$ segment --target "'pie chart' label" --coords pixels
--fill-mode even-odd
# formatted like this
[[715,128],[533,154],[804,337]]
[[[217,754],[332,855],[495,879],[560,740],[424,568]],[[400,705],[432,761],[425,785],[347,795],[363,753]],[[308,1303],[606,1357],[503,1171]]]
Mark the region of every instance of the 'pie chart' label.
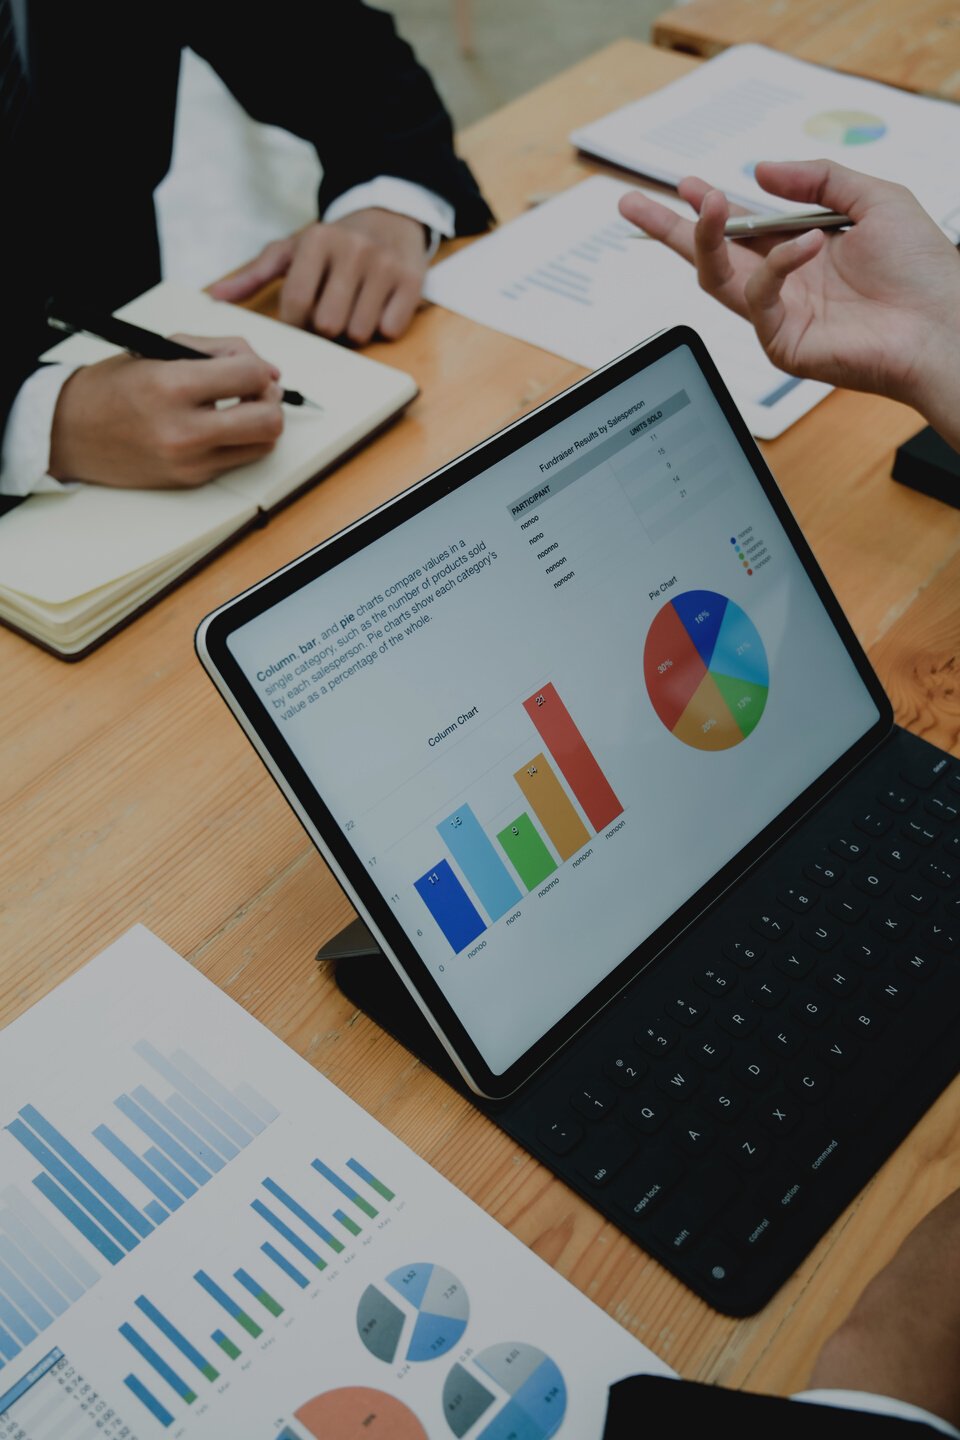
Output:
[[447,1268],[427,1263],[417,1263],[402,1267],[388,1275],[384,1287],[369,1285],[361,1296],[357,1314],[357,1328],[364,1345],[377,1358],[392,1364],[399,1355],[413,1363],[439,1358],[455,1346],[465,1331],[469,1315],[469,1300],[461,1282]]
[[766,653],[758,631],[744,611],[725,596],[709,590],[691,590],[663,605],[651,624],[644,647],[644,676],[649,698],[661,722],[679,740],[694,748],[710,751],[725,750],[744,741],[757,726],[766,704],[770,679]]

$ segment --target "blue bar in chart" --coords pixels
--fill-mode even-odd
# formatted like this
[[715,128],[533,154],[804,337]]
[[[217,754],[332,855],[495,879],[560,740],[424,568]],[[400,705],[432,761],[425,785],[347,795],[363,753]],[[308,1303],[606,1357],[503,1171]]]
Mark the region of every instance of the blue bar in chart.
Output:
[[155,1147],[150,1147],[144,1152],[144,1157],[151,1165],[155,1169],[168,1180],[184,1199],[189,1198],[197,1192],[197,1188],[173,1163],[169,1158]]
[[114,1266],[124,1258],[124,1252],[98,1226],[93,1223],[80,1207],[45,1174],[41,1173],[33,1182],[36,1187],[74,1227],[85,1238]]
[[338,1254],[344,1249],[344,1244],[276,1182],[268,1177],[263,1182],[264,1188],[283,1204],[288,1210],[317,1235]]
[[390,1201],[395,1198],[395,1193],[354,1158],[349,1158],[346,1165],[351,1170],[385,1200]]
[[218,1377],[218,1372],[186,1337],[166,1317],[146,1296],[140,1295],[135,1302],[137,1307],[154,1325],[207,1380],[213,1383]]
[[319,1270],[326,1269],[326,1262],[283,1221],[260,1200],[252,1202],[252,1209],[268,1222],[280,1235]]
[[245,1082],[241,1082],[236,1086],[235,1096],[267,1126],[279,1117],[279,1111],[267,1100]]
[[188,1404],[192,1404],[198,1396],[189,1386],[133,1327],[125,1323],[119,1329],[120,1334],[173,1390]]
[[124,1383],[149,1411],[164,1427],[168,1427],[173,1423],[174,1417],[146,1387],[132,1374],[125,1377]]
[[[36,1337],[37,1332],[14,1307],[2,1292],[0,1292],[0,1324],[8,1330],[21,1346],[26,1345]],[[17,1353],[16,1346],[13,1353]]]
[[0,1293],[13,1303],[38,1331],[43,1331],[52,1322],[53,1316],[45,1309],[31,1292],[4,1262],[0,1259]]
[[334,1214],[335,1219],[347,1229],[352,1236],[359,1236],[361,1233],[361,1227],[343,1211],[338,1209]]
[[129,1119],[165,1154],[198,1185],[202,1186],[210,1179],[210,1175],[168,1132],[129,1095],[123,1094],[115,1100],[116,1107]]
[[12,1360],[20,1351],[20,1347],[16,1342],[11,1334],[0,1323],[0,1353],[6,1361]]
[[177,1117],[169,1107],[161,1102],[145,1086],[136,1086],[132,1092],[133,1099],[211,1173],[219,1173],[223,1168],[224,1162],[218,1154]]
[[[141,1057],[227,1134],[242,1148],[254,1136],[261,1133],[266,1125],[237,1096],[216,1080],[185,1051],[178,1050],[168,1059],[162,1056],[147,1041],[139,1041],[133,1048]],[[226,1123],[215,1117],[210,1107],[217,1111]]]
[[341,1178],[319,1159],[315,1159],[310,1163],[323,1177],[370,1218],[377,1218],[378,1210],[356,1192],[350,1184]]
[[455,953],[460,953],[486,929],[485,923],[445,858],[414,883],[416,890]]
[[239,1152],[238,1148],[212,1124],[192,1105],[179,1094],[174,1092],[167,1102],[170,1109],[179,1119],[198,1135],[220,1156],[226,1161],[235,1158]]
[[260,1246],[262,1252],[268,1258],[301,1288],[306,1288],[309,1284],[309,1280],[279,1251],[270,1242],[266,1242]]
[[521,893],[469,805],[463,805],[437,825],[438,832],[467,878],[492,920],[497,920],[521,900]]
[[195,1280],[210,1296],[219,1305],[254,1338],[258,1338],[262,1331],[261,1327],[218,1285],[203,1271],[197,1271],[194,1276]]
[[[6,1128],[44,1168],[48,1177],[52,1177],[124,1250],[129,1251],[139,1244],[138,1236],[62,1161],[21,1119],[15,1119]],[[142,1224],[152,1228],[146,1220],[140,1217]],[[40,1176],[34,1183],[39,1185]]]
[[94,1128],[93,1135],[105,1148],[155,1195],[157,1199],[170,1210],[178,1209],[182,1201],[170,1187],[105,1124]]
[[152,1200],[147,1203],[144,1208],[147,1215],[158,1225],[162,1223],[167,1217],[167,1211],[160,1205],[158,1201]]
[[48,1121],[30,1104],[18,1111],[21,1117],[41,1139],[47,1143],[117,1214],[125,1224],[143,1238],[150,1234],[153,1228],[144,1218],[134,1205]]
[[0,1236],[0,1262],[15,1274],[32,1292],[50,1316],[58,1317],[67,1311],[68,1304],[61,1293],[52,1285],[44,1273],[37,1267],[5,1236]]
[[98,1281],[99,1275],[68,1242],[15,1187],[8,1187],[0,1196],[5,1208],[0,1209],[0,1227],[27,1258],[40,1269],[69,1301],[75,1301]]

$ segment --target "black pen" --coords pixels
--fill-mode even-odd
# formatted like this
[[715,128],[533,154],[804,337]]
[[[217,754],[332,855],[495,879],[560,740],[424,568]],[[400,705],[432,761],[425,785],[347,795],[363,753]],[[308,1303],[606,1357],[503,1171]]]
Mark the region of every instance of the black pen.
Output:
[[[53,328],[68,334],[81,332],[116,345],[129,353],[140,357],[161,360],[188,359],[210,359],[215,357],[109,315],[99,315],[76,310],[72,305],[66,312],[71,318],[66,318],[59,306],[51,302],[47,312],[47,323]],[[296,391],[283,389],[282,401],[292,406],[306,406],[320,411],[323,407]]]

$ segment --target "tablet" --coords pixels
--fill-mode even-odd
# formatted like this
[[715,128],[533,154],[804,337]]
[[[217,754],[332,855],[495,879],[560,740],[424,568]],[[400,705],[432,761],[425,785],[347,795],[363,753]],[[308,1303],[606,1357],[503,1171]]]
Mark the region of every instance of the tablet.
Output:
[[670,944],[892,731],[891,707],[697,334],[678,326],[627,353],[214,612],[196,633],[199,657],[318,849],[471,1089],[493,1100],[513,1093],[654,960],[668,965]]

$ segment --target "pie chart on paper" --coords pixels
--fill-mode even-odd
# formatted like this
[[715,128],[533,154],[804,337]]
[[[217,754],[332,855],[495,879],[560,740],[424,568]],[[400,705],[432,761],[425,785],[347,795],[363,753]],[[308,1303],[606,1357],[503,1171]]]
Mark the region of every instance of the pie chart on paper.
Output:
[[361,1296],[357,1313],[358,1333],[366,1348],[377,1358],[391,1364],[400,1357],[414,1363],[432,1360],[444,1355],[458,1343],[466,1328],[469,1315],[469,1298],[460,1280],[444,1267],[427,1263],[416,1263],[396,1269],[388,1275],[384,1286],[369,1285]]
[[881,117],[870,113],[853,110],[833,110],[819,113],[809,118],[804,124],[803,129],[808,136],[831,144],[848,146],[869,144],[880,140],[887,132],[887,126]]
[[677,596],[660,609],[649,628],[644,648],[644,679],[651,703],[661,722],[676,739],[693,748],[711,751],[727,750],[749,738],[762,717],[769,691],[769,669],[764,645],[757,629],[745,611],[727,597],[709,590],[691,590]]

